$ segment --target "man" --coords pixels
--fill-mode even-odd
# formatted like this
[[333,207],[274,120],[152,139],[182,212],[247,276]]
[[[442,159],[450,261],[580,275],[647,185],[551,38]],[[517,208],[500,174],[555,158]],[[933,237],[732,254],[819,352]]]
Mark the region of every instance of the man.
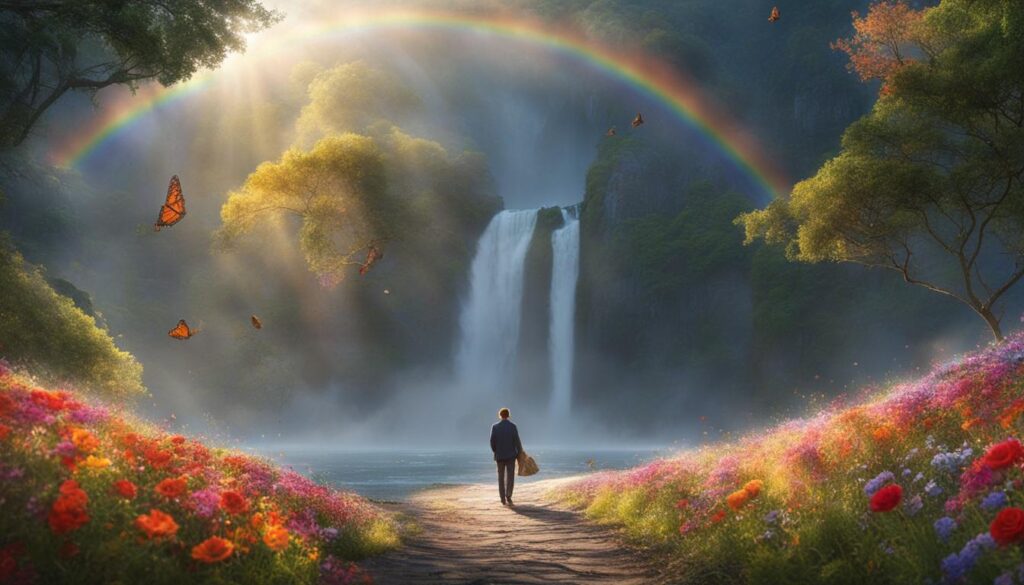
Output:
[[491,427],[490,443],[494,458],[497,463],[499,490],[502,505],[513,506],[512,495],[514,485],[516,458],[523,450],[516,425],[509,420],[510,412],[508,408],[501,408],[498,413],[500,420]]

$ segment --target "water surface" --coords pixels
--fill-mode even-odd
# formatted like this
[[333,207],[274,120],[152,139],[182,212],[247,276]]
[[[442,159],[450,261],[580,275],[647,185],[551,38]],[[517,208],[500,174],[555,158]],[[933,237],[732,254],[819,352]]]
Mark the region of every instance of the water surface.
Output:
[[[330,450],[292,449],[265,453],[279,462],[315,479],[375,500],[399,501],[416,492],[433,486],[496,482],[496,468],[489,450]],[[641,464],[666,453],[652,449],[609,449],[537,448],[529,451],[541,467],[541,473],[528,478],[516,477],[517,483],[549,479],[607,469],[623,469]]]

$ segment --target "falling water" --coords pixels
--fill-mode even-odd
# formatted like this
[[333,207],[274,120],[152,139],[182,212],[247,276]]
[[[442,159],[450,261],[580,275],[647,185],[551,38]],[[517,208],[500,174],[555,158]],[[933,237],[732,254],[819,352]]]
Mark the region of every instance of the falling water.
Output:
[[518,211],[502,211],[493,218],[481,237],[470,273],[470,296],[463,309],[460,322],[462,336],[456,359],[456,372],[463,387],[483,391],[503,390],[515,363],[519,337],[523,290],[524,263],[536,222],[537,210]]
[[552,248],[553,252],[551,289],[549,346],[552,377],[551,414],[557,416],[567,415],[571,403],[574,356],[575,297],[579,266],[579,220],[572,217],[568,211],[563,209],[562,214],[566,225],[552,233]]

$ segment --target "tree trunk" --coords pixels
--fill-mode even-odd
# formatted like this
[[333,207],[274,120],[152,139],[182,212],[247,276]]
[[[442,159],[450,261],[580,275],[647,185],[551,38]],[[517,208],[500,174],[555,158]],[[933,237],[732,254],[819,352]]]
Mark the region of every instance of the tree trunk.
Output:
[[991,310],[990,308],[982,306],[983,307],[974,307],[975,311],[984,319],[990,328],[997,343],[1001,343],[1005,338],[1002,332],[999,320]]

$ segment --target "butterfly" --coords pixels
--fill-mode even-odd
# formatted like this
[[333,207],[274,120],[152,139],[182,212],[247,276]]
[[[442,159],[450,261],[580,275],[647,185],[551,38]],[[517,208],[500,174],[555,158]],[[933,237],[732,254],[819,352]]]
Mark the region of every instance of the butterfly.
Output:
[[634,128],[638,127],[643,124],[644,124],[644,120],[641,114],[642,113],[637,113],[636,117],[634,119],[631,123],[632,127]]
[[192,329],[187,325],[186,321],[181,319],[175,327],[168,332],[169,336],[176,339],[183,340],[188,339],[197,333],[198,333],[198,330]]
[[361,276],[366,274],[377,261],[383,258],[383,254],[376,246],[371,244],[369,247],[365,262],[360,266],[359,273]]
[[616,135],[616,130],[614,126],[609,128],[606,132],[605,136],[611,137]]
[[159,231],[161,227],[174,225],[182,219],[186,214],[185,203],[180,182],[178,176],[174,175],[171,179],[168,189],[165,203],[161,206],[157,221],[154,225],[155,231]]
[[780,12],[777,6],[774,6],[771,11],[770,15],[768,19],[769,22],[774,22],[780,19]]
[[255,315],[251,315],[251,320],[252,326],[256,329],[261,329],[262,327],[262,323],[260,319]]

